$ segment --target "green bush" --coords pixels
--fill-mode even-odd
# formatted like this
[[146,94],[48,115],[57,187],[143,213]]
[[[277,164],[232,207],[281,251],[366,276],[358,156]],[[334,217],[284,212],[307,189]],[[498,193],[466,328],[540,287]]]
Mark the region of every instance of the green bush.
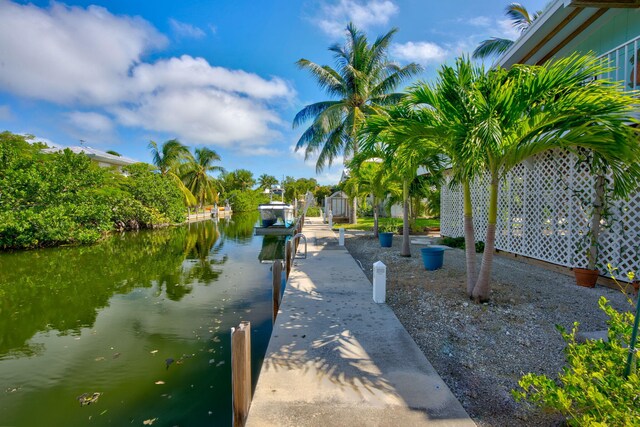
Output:
[[626,379],[624,375],[634,317],[630,312],[618,312],[610,306],[605,298],[601,297],[599,301],[600,308],[609,316],[608,325],[608,343],[601,340],[588,340],[583,343],[577,343],[575,337],[579,323],[575,323],[570,334],[561,327],[557,326],[567,344],[565,351],[567,365],[559,375],[559,381],[555,381],[544,375],[527,374],[518,382],[521,389],[512,391],[516,400],[526,400],[541,407],[557,411],[564,415],[571,426],[640,426],[640,379],[634,366],[632,373]]
[[[442,237],[439,244],[455,248],[465,249],[466,246],[464,237]],[[475,253],[483,253],[485,245],[483,241],[479,241],[475,243]]]
[[124,182],[123,188],[144,206],[148,207],[157,220],[161,222],[171,222],[175,223],[184,222],[185,214],[184,198],[182,193],[175,183],[170,177],[150,171],[146,164],[139,163],[125,167],[125,170],[129,175]]
[[310,206],[307,210],[306,216],[309,217],[317,217],[321,216],[321,213],[320,208],[313,206],[311,208]]
[[257,210],[259,204],[264,203],[269,203],[269,197],[256,190],[233,190],[228,195],[228,199],[232,209],[235,212],[247,212]]
[[15,249],[95,242],[108,232],[116,229],[144,227],[183,221],[185,211],[182,194],[175,183],[167,177],[151,172],[148,165],[142,164],[131,165],[125,168],[131,176],[126,177],[113,170],[101,168],[84,154],[77,154],[67,150],[48,154],[42,153],[42,145],[30,144],[25,137],[4,132],[0,136],[0,249]]

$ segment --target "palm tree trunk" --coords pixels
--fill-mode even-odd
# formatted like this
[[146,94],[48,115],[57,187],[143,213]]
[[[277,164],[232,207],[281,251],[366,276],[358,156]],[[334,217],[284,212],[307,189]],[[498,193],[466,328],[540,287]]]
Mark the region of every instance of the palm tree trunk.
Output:
[[464,206],[464,228],[465,248],[466,258],[467,280],[467,292],[470,299],[477,279],[476,270],[475,238],[474,233],[473,219],[471,198],[470,183],[466,180],[463,184]]
[[354,196],[352,202],[352,207],[351,218],[350,222],[353,224],[357,224],[357,196]]
[[484,302],[489,300],[490,288],[490,281],[492,265],[494,256],[495,242],[495,235],[497,219],[498,183],[498,173],[492,173],[490,189],[490,197],[488,209],[488,221],[484,252],[480,272],[472,294],[474,301],[479,302]]
[[379,204],[377,201],[376,197],[372,195],[373,210],[374,220],[374,226],[373,230],[375,239],[379,237]]
[[593,214],[591,219],[590,230],[591,235],[589,241],[590,245],[588,255],[588,264],[587,268],[595,271],[598,257],[598,242],[601,229],[600,226],[604,205],[605,183],[605,177],[601,175],[596,176],[595,193],[595,199],[593,205]]
[[409,226],[409,184],[407,179],[403,179],[403,236],[402,249],[400,255],[406,257],[410,257],[411,255],[410,249]]

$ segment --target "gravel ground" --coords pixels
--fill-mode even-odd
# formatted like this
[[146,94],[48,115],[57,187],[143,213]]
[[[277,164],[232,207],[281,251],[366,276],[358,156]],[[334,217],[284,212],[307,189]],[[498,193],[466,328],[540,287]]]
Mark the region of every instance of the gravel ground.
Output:
[[399,257],[402,236],[394,236],[393,248],[382,248],[373,236],[348,234],[345,244],[352,256],[361,262],[370,281],[372,276],[372,263],[379,260],[387,264],[387,302],[409,333],[476,423],[480,426],[543,426],[558,425],[562,420],[557,414],[550,414],[524,404],[515,402],[510,393],[524,373],[533,372],[555,377],[564,363],[564,342],[554,325],[558,324],[570,329],[574,321],[580,322],[579,331],[594,331],[606,329],[606,317],[596,304],[602,294],[618,309],[629,309],[622,292],[603,287],[591,289],[579,287],[571,277],[513,259],[499,256],[494,257],[491,302],[479,305],[472,302],[466,297],[464,250],[456,249],[446,251],[443,269],[428,272],[423,267],[419,249],[423,245],[411,245],[412,258]]

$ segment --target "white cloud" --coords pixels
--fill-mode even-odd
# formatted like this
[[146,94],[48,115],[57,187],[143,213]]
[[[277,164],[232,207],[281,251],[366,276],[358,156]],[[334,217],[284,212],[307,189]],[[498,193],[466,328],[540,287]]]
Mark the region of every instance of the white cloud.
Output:
[[150,50],[163,46],[167,40],[147,22],[140,18],[113,15],[104,8],[96,6],[86,8],[72,7],[54,2],[46,9],[30,4],[22,5],[0,0],[0,49],[3,65],[0,75],[0,88],[18,95],[60,103],[100,104],[120,100],[126,87],[117,83],[125,79],[130,68],[140,62],[143,54]]
[[205,32],[201,29],[197,27],[190,24],[178,21],[170,17],[169,23],[173,32],[180,38],[190,38],[199,39],[205,37]]
[[342,35],[348,22],[352,22],[359,28],[364,30],[373,26],[386,25],[391,17],[397,13],[399,9],[397,5],[391,0],[370,0],[366,1],[350,0],[338,0],[338,3],[323,3],[320,12],[321,16],[312,21],[325,32],[334,37]]
[[[280,133],[275,129],[283,123],[274,108],[278,103],[290,101],[296,94],[288,83],[277,77],[266,78],[241,70],[232,70],[211,65],[204,59],[186,55],[159,60],[152,63],[144,62],[144,56],[148,51],[164,46],[168,39],[142,18],[113,15],[103,7],[91,6],[85,9],[52,2],[48,8],[16,4],[0,0],[0,55],[4,64],[0,76],[0,89],[20,96],[42,100],[73,107],[74,111],[66,117],[76,128],[103,133],[115,125],[108,116],[113,116],[119,124],[141,128],[154,132],[167,132],[188,142],[227,145],[237,142],[245,146],[265,145]],[[77,111],[91,107],[92,113]]]
[[7,105],[0,105],[0,120],[12,120],[14,117],[10,107]]
[[402,44],[391,44],[390,51],[392,57],[402,60],[424,64],[435,62],[441,62],[447,57],[448,53],[445,49],[434,43],[428,42],[410,42],[412,41]]
[[33,135],[26,133],[21,133],[21,135],[28,136],[33,136],[33,137],[34,138],[29,141],[33,143],[38,142],[46,144],[49,148],[59,148],[64,147],[61,145],[56,143],[49,139],[44,137],[34,136]]
[[268,147],[241,147],[238,152],[242,155],[247,156],[261,156],[259,157],[267,156],[274,157],[276,156],[281,157],[284,153],[283,151],[278,149]]
[[497,29],[500,31],[498,36],[504,38],[512,40],[516,40],[522,34],[517,29],[513,27],[513,22],[509,19],[501,19],[497,21]]
[[231,70],[221,67],[212,67],[204,58],[194,58],[186,54],[179,58],[171,58],[167,60],[160,60],[152,64],[145,63],[138,66],[132,71],[133,86],[139,91],[145,93],[151,92],[164,88],[183,89],[199,87],[212,87],[229,92],[241,94],[260,99],[268,99],[293,96],[294,92],[282,79],[274,78],[267,80],[257,75],[240,70]]
[[513,40],[517,39],[520,35],[520,32],[515,28],[514,28],[511,20],[507,18],[500,18],[484,16],[476,16],[469,19],[459,19],[461,23],[480,28],[484,31],[491,32],[487,37],[494,37],[505,38]]
[[468,24],[473,26],[480,27],[490,27],[494,20],[486,16],[476,16],[466,21]]
[[234,95],[223,91],[211,88],[172,88],[146,93],[134,105],[120,106],[112,110],[123,125],[140,127],[149,130],[166,132],[197,143],[227,145],[237,142],[245,142],[251,144],[275,134],[269,125],[282,123],[277,115],[253,99]]
[[83,130],[102,133],[113,131],[113,123],[111,119],[105,115],[94,112],[87,112],[75,111],[67,114],[68,121],[77,128]]

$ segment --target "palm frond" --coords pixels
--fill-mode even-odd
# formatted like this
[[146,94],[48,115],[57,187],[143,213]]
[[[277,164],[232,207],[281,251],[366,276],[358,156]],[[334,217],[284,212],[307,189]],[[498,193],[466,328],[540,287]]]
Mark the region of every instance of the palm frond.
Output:
[[508,39],[494,37],[490,39],[482,41],[476,48],[472,53],[472,57],[476,59],[482,59],[497,55],[503,54],[514,42]]

